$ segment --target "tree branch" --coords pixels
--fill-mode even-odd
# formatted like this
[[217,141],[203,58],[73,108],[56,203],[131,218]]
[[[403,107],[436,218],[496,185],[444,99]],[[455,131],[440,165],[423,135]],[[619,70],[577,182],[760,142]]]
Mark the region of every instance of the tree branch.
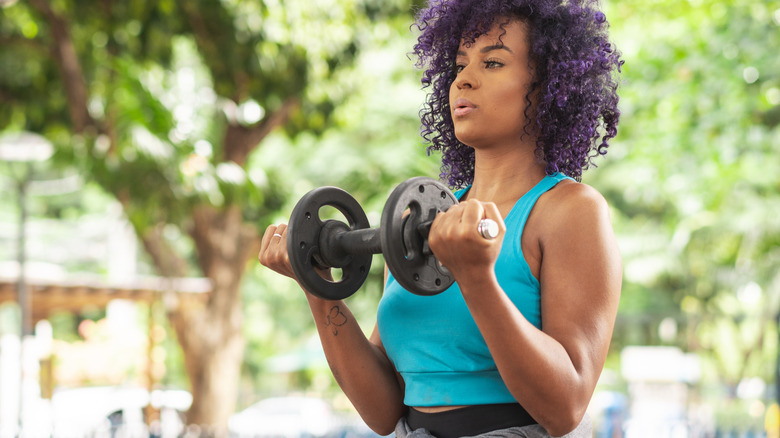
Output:
[[3,88],[0,88],[0,101],[7,103],[11,102],[16,100],[15,96],[14,96]]
[[163,235],[163,229],[166,225],[161,223],[139,234],[145,250],[150,255],[159,274],[166,277],[187,277],[187,264],[165,241]]
[[[151,258],[156,269],[159,275],[166,277],[187,277],[187,262],[175,252],[165,241],[163,234],[165,223],[159,223],[155,226],[143,230],[134,223],[130,221],[144,248]],[[129,195],[126,190],[122,190],[112,192],[122,206],[127,215],[130,216],[131,206],[131,201]]]
[[66,94],[69,111],[74,131],[81,134],[86,127],[96,125],[88,111],[88,94],[80,63],[69,30],[67,20],[57,15],[46,0],[29,0],[30,4],[44,15],[50,27],[53,38],[51,52],[61,71],[63,83]]
[[31,49],[44,55],[48,53],[47,47],[39,42],[35,40],[17,36],[4,36],[0,38],[0,46],[5,47],[17,46],[21,46],[27,49]]
[[242,166],[244,165],[248,156],[253,150],[257,148],[261,141],[275,129],[285,124],[294,110],[298,108],[300,102],[297,97],[288,97],[278,109],[265,117],[260,122],[250,127],[245,127],[234,124],[228,125],[225,135],[224,142],[224,161],[232,161]]

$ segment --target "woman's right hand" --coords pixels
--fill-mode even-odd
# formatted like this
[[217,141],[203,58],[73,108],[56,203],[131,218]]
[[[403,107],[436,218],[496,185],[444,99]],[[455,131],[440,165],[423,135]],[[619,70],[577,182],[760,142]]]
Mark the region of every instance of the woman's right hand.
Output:
[[[287,249],[287,224],[282,224],[278,225],[271,225],[266,229],[261,242],[261,248],[258,257],[260,263],[278,273],[291,278],[297,281],[297,278],[291,266]],[[332,277],[330,269],[322,269],[313,267],[317,274],[327,280],[332,281]]]
[[291,266],[287,249],[287,224],[281,224],[279,225],[270,225],[266,230],[262,238],[261,247],[258,257],[260,263],[276,272],[291,278],[296,279],[294,272]]

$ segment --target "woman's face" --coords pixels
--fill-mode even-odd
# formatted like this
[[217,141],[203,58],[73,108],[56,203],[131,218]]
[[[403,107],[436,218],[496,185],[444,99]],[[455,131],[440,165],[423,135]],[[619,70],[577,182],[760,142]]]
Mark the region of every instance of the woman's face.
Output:
[[456,58],[457,75],[450,88],[449,103],[456,136],[461,142],[475,148],[486,148],[517,143],[522,137],[526,120],[524,112],[527,105],[526,97],[532,78],[532,73],[529,66],[529,55],[526,24],[517,20],[508,21],[500,20],[488,32],[476,39],[473,44],[466,46],[461,41]]

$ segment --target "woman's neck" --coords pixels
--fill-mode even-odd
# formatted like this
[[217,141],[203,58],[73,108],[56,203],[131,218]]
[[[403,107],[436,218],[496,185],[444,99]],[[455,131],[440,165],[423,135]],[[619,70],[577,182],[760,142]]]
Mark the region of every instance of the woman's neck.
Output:
[[536,158],[534,150],[527,147],[508,149],[501,151],[495,149],[475,151],[475,167],[473,184],[467,195],[468,199],[477,199],[481,201],[488,201],[496,203],[499,207],[508,203],[512,205],[523,195],[536,185],[545,175],[545,163]]

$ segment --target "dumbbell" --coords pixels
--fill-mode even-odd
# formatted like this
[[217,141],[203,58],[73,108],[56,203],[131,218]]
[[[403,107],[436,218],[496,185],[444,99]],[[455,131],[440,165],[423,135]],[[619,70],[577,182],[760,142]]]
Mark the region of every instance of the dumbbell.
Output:
[[[296,277],[309,292],[321,298],[335,300],[347,298],[357,291],[367,278],[374,254],[383,254],[389,269],[398,283],[410,292],[420,295],[435,295],[447,289],[454,281],[452,274],[440,264],[428,246],[428,233],[435,216],[458,202],[450,190],[436,180],[425,177],[415,177],[402,182],[391,193],[383,209],[379,228],[371,228],[364,211],[356,200],[347,192],[337,187],[323,187],[312,190],[301,198],[292,211],[287,230],[288,255]],[[484,219],[479,225],[479,232],[485,238],[495,238],[498,234],[498,224],[490,219]],[[331,219],[323,221],[319,215],[320,208],[332,206],[343,214],[348,223]],[[325,280],[315,269],[339,268],[343,271],[339,281]]]

